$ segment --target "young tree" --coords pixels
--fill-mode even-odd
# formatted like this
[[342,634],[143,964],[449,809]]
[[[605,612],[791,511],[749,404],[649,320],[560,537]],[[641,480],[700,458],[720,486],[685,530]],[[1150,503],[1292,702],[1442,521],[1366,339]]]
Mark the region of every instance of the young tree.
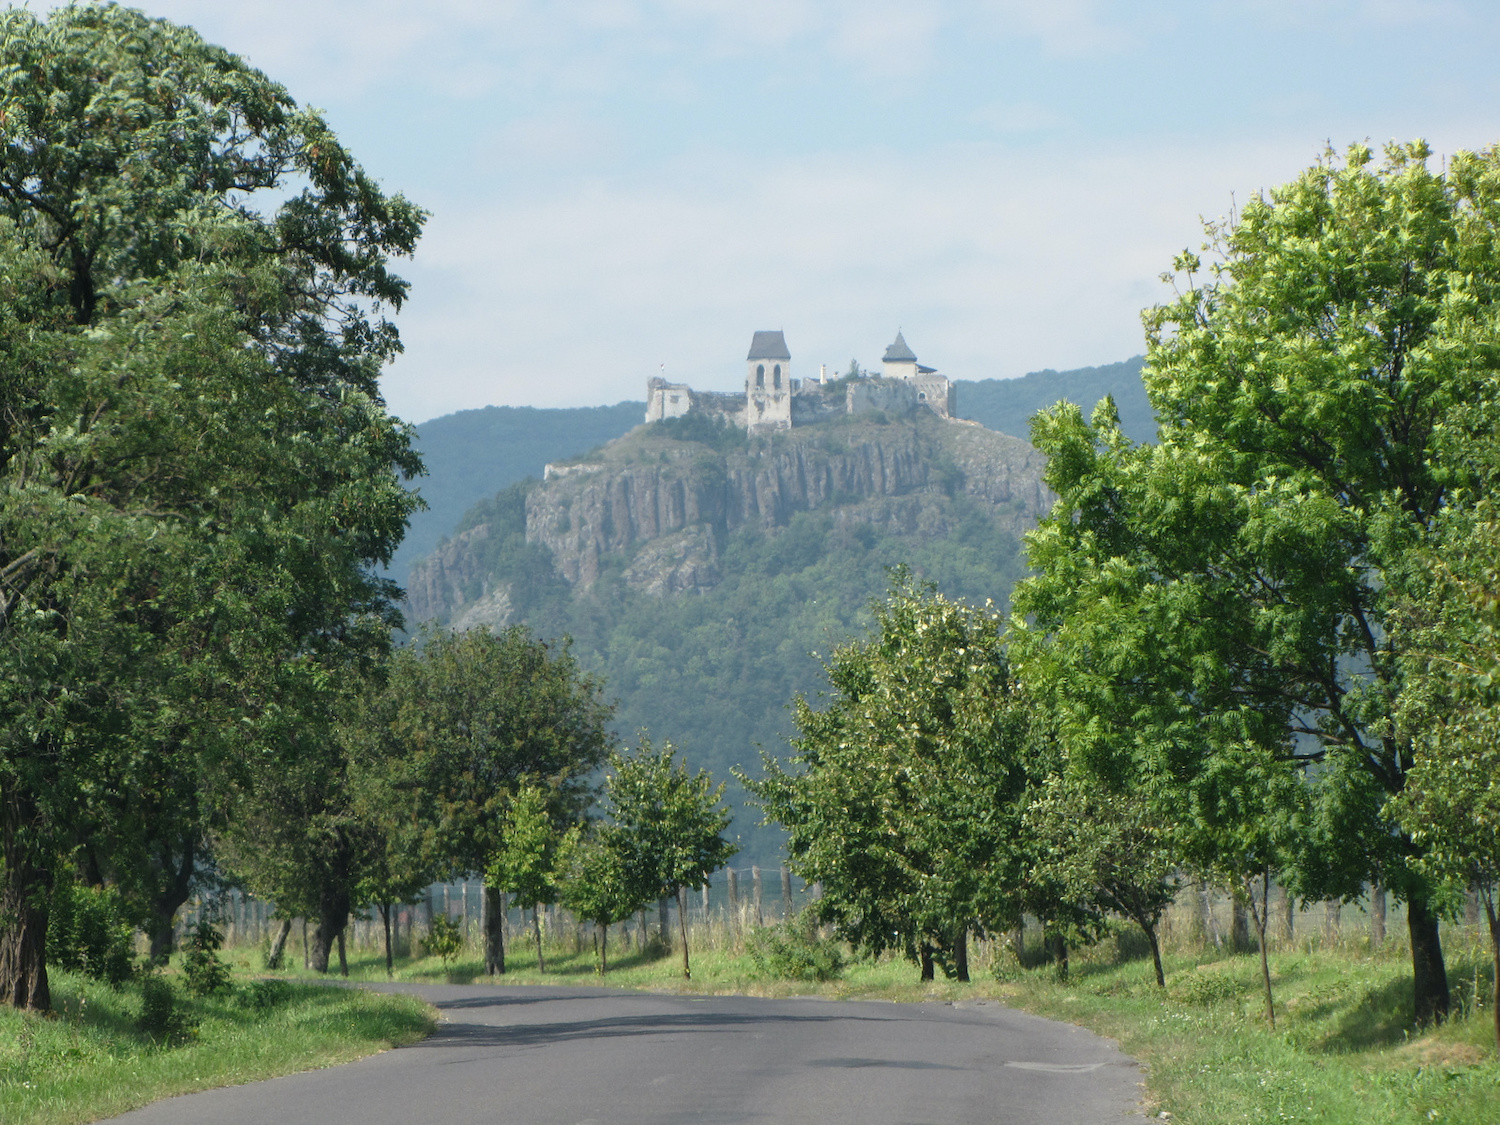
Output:
[[690,774],[685,760],[677,762],[675,749],[669,742],[655,750],[643,733],[637,751],[629,757],[611,754],[606,779],[606,812],[617,831],[627,855],[626,870],[636,872],[626,881],[638,887],[651,886],[650,897],[665,893],[677,898],[684,979],[691,979],[684,889],[700,887],[739,850],[723,836],[733,816],[721,802],[725,784],[715,787],[707,771]]
[[1035,834],[1039,847],[1034,877],[1061,883],[1063,901],[1100,911],[1117,913],[1138,925],[1150,944],[1157,985],[1165,987],[1158,935],[1161,917],[1181,887],[1169,834],[1153,817],[1145,800],[1060,776],[1049,777],[1028,803],[1024,816],[1025,828]]
[[545,971],[539,914],[542,904],[556,901],[561,860],[573,843],[556,826],[550,806],[554,797],[538,785],[528,783],[521,786],[511,799],[500,823],[501,846],[487,870],[486,885],[511,891],[522,908],[531,907],[539,971]]
[[[1240,216],[1208,228],[1214,271],[1205,280],[1198,255],[1183,254],[1176,263],[1186,286],[1176,301],[1148,312],[1147,390],[1161,425],[1158,445],[1132,448],[1106,418],[1095,432],[1058,413],[1036,430],[1060,504],[1031,542],[1038,581],[1017,597],[1017,608],[1055,649],[1056,683],[1068,696],[1067,738],[1098,744],[1100,759],[1135,769],[1190,763],[1215,746],[1250,745],[1318,769],[1308,774],[1313,804],[1294,876],[1306,897],[1351,895],[1374,880],[1407,900],[1418,1020],[1442,1018],[1450,1003],[1431,886],[1409,862],[1422,848],[1379,810],[1405,786],[1417,733],[1400,725],[1397,705],[1408,667],[1394,615],[1431,582],[1423,561],[1441,511],[1474,480],[1474,468],[1448,456],[1441,437],[1462,405],[1491,394],[1490,324],[1500,277],[1500,155],[1457,154],[1441,174],[1429,170],[1424,144],[1391,147],[1382,166],[1360,145],[1341,162],[1331,155],[1290,184],[1248,202]],[[1123,685],[1152,714],[1151,745],[1103,717],[1123,710],[1109,696]]]
[[575,836],[566,852],[562,865],[562,902],[578,916],[595,922],[598,931],[601,975],[607,972],[607,947],[609,926],[629,918],[659,892],[653,873],[640,870],[628,832],[615,824],[598,824],[589,833]]
[[382,312],[402,304],[407,286],[387,269],[390,257],[411,252],[423,215],[370,182],[317,114],[299,108],[280,86],[192,32],[114,5],[66,7],[41,18],[19,8],[0,15],[0,90],[7,155],[0,169],[0,371],[0,871],[0,994],[17,1006],[45,1009],[49,1001],[44,958],[48,885],[59,855],[82,847],[103,879],[148,856],[161,862],[157,886],[121,880],[169,919],[192,875],[204,815],[178,799],[180,786],[223,793],[250,777],[244,765],[278,749],[268,738],[286,681],[318,677],[352,648],[380,644],[395,616],[392,584],[373,576],[398,541],[413,501],[398,477],[420,470],[406,429],[384,412],[375,379],[400,342]]
[[790,863],[800,876],[825,888],[817,909],[852,941],[876,951],[895,943],[928,966],[932,950],[951,950],[956,974],[966,978],[966,935],[969,928],[1007,929],[1021,918],[1029,848],[1020,825],[1032,748],[1030,710],[1012,684],[1001,638],[1001,618],[992,610],[961,606],[897,573],[888,599],[876,606],[877,635],[839,648],[826,666],[834,695],[822,712],[797,699],[794,774],[769,757],[762,780],[743,779],[768,817],[788,830]]

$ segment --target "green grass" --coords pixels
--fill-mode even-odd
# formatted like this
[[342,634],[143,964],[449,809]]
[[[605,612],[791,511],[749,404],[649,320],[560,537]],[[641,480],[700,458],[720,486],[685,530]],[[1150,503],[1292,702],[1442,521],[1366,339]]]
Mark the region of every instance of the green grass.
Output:
[[0,1007],[0,1123],[66,1125],[112,1116],[168,1096],[343,1063],[428,1035],[435,1024],[431,1010],[416,999],[338,988],[293,984],[268,1006],[254,1007],[248,981],[237,973],[234,994],[212,999],[188,999],[171,973],[184,1026],[175,1034],[156,1038],[137,1029],[141,1006],[141,987],[132,983],[119,990],[68,973],[52,972],[54,1013],[48,1018]]
[[[547,952],[547,973],[538,973],[534,951],[519,944],[508,952],[507,984],[568,984],[686,992],[920,1001],[990,998],[1044,1016],[1079,1024],[1120,1041],[1123,1049],[1147,1064],[1148,1109],[1189,1125],[1292,1121],[1358,1125],[1436,1121],[1476,1125],[1500,1122],[1500,1075],[1489,1008],[1487,950],[1480,943],[1447,938],[1449,975],[1456,1008],[1454,1017],[1437,1029],[1418,1029],[1411,1022],[1410,964],[1399,941],[1373,956],[1362,941],[1324,950],[1314,943],[1271,955],[1278,1025],[1272,1031],[1264,1020],[1257,958],[1183,949],[1167,955],[1168,988],[1156,988],[1149,961],[1135,957],[1130,933],[1074,955],[1070,981],[1058,982],[1050,968],[1022,970],[1008,954],[997,953],[996,972],[977,953],[973,983],[919,982],[914,965],[891,959],[854,961],[840,980],[824,983],[766,980],[734,942],[700,932],[692,957],[693,981],[682,980],[679,954],[612,952],[608,977],[597,976],[592,948],[575,955],[570,940]],[[432,982],[483,981],[481,962],[473,955],[448,967],[433,959],[404,960],[397,964],[397,979]],[[384,961],[373,954],[351,960],[351,978],[385,980]]]

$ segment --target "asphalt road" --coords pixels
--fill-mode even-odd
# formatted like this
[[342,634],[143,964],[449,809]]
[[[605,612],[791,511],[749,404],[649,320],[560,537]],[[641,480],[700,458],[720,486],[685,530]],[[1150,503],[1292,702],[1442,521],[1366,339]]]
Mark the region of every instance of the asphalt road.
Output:
[[529,1125],[591,1125],[763,1123],[983,1125],[1093,1125],[1131,1120],[1142,1094],[1138,1066],[1112,1043],[1081,1029],[1017,1012],[992,1002],[906,1004],[664,995],[575,988],[393,985],[389,990],[418,992],[443,1013],[436,1034],[419,1044],[370,1057],[349,1065],[171,1099],[115,1119],[137,1125],[263,1125],[267,1122],[305,1122],[329,1125],[470,1125],[475,1122]]

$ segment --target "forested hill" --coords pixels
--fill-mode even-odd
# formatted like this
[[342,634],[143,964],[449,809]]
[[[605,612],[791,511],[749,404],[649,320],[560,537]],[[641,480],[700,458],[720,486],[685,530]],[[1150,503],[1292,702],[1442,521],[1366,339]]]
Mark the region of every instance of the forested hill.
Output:
[[[418,443],[429,473],[417,483],[429,509],[413,514],[409,531],[390,567],[391,574],[405,584],[411,565],[453,532],[470,506],[527,477],[540,477],[544,465],[579,455],[626,433],[642,421],[644,402],[626,401],[609,406],[563,409],[494,406],[442,416],[418,425]],[[1028,420],[1035,411],[1063,398],[1080,404],[1087,413],[1104,394],[1115,395],[1125,432],[1137,441],[1154,440],[1154,421],[1140,380],[1141,356],[1120,363],[1060,372],[1044,370],[1016,378],[957,382],[959,414],[994,430],[1024,438],[1028,436]]]
[[[796,692],[817,693],[823,679],[815,656],[868,629],[867,602],[888,587],[888,568],[904,563],[951,595],[1004,602],[1022,566],[1018,540],[1046,505],[1041,458],[1025,441],[970,424],[945,422],[923,410],[910,416],[861,415],[756,437],[691,418],[645,427],[569,465],[569,471],[544,483],[525,481],[472,508],[451,539],[413,569],[409,591],[410,616],[467,628],[525,622],[544,636],[572,635],[581,664],[606,678],[607,694],[619,700],[618,727],[625,736],[647,727],[654,739],[672,741],[722,779],[733,765],[758,766],[760,747],[782,754],[792,726],[786,706]],[[750,862],[775,863],[779,839],[754,828],[757,816],[748,810],[736,820]]]
[[1144,357],[1139,356],[1118,363],[1059,372],[1046,369],[1017,378],[957,382],[958,412],[962,417],[977,420],[988,428],[1025,438],[1029,436],[1029,418],[1037,411],[1063,399],[1081,405],[1086,416],[1104,395],[1114,395],[1124,433],[1139,443],[1156,440],[1155,420],[1141,378]]

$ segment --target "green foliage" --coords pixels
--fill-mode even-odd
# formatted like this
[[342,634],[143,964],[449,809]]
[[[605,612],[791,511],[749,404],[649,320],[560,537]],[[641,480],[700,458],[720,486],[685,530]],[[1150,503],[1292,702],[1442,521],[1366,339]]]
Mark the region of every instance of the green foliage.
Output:
[[292,995],[292,987],[287,981],[272,979],[262,979],[249,982],[235,994],[238,1001],[247,1010],[260,1013],[268,1012],[287,1003]]
[[423,950],[426,955],[438,957],[447,969],[463,950],[463,936],[459,925],[448,916],[439,914],[432,918],[430,927],[422,942]]
[[[315,728],[328,711],[334,681],[387,643],[396,591],[374,573],[388,559],[414,501],[400,480],[421,470],[405,427],[387,414],[378,394],[378,370],[400,347],[386,316],[407,294],[390,261],[413,250],[424,216],[400,196],[386,196],[341,146],[317,113],[300,108],[278,84],[190,30],[114,5],[76,5],[39,17],[21,8],[4,12],[0,73],[7,155],[0,183],[0,749],[5,926],[46,926],[41,907],[61,858],[85,847],[160,939],[189,882],[212,810],[200,798],[249,801],[265,777],[290,776],[325,740]],[[0,990],[12,1003],[48,1007],[43,967],[6,958]]]
[[557,900],[560,861],[565,853],[564,835],[557,827],[551,807],[552,795],[540,786],[529,783],[521,786],[510,799],[500,824],[499,836],[501,843],[487,870],[488,883],[511,893],[519,906],[532,907]]
[[1192,252],[1178,258],[1179,299],[1147,313],[1146,388],[1161,425],[1158,445],[1132,446],[1106,404],[1086,426],[1076,407],[1045,412],[1032,431],[1060,502],[1028,543],[1037,576],[1016,593],[1018,662],[1040,697],[1052,701],[1072,764],[1115,785],[1140,785],[1224,868],[1243,878],[1282,866],[1297,893],[1314,898],[1355,894],[1363,881],[1378,881],[1406,899],[1412,910],[1418,1010],[1427,1019],[1447,1009],[1430,884],[1412,861],[1423,847],[1381,808],[1405,786],[1419,736],[1407,690],[1416,634],[1403,626],[1411,606],[1430,603],[1432,550],[1446,511],[1480,482],[1475,463],[1454,454],[1450,431],[1469,428],[1474,403],[1494,399],[1493,344],[1500,213],[1500,153],[1459,154],[1438,174],[1421,143],[1389,148],[1383,165],[1358,145],[1341,161],[1331,154],[1291,183],[1248,202],[1236,220],[1208,227],[1209,272]]
[[876,607],[877,634],[837,648],[825,669],[833,692],[823,711],[798,697],[792,771],[768,756],[762,780],[742,778],[770,820],[789,831],[789,864],[803,879],[824,884],[817,911],[855,945],[877,952],[894,945],[915,958],[918,942],[947,947],[965,927],[1007,929],[1027,906],[1024,885],[1029,847],[1021,823],[1032,747],[1029,708],[1010,679],[997,613],[954,603],[898,572],[885,602]]
[[417,870],[439,873],[487,870],[508,846],[506,818],[544,792],[548,815],[560,823],[576,819],[592,800],[592,773],[615,743],[607,726],[611,713],[594,678],[581,674],[566,640],[555,646],[539,641],[523,626],[496,632],[474,630],[458,635],[432,630],[393,656],[385,688],[371,695],[347,734],[369,767],[369,812],[393,831],[410,829],[414,838],[402,845],[421,857]]
[[1167,829],[1157,822],[1147,801],[1137,795],[1112,793],[1099,785],[1055,775],[1048,777],[1029,799],[1023,818],[1025,829],[1034,835],[1036,860],[1028,882],[1034,885],[1055,885],[1059,899],[1100,917],[1112,911],[1137,923],[1150,945],[1159,984],[1163,983],[1157,927],[1180,887],[1176,855]]
[[54,887],[50,906],[46,956],[48,963],[69,971],[77,972],[117,987],[129,979],[133,970],[134,924],[120,895],[111,888],[86,886],[72,879],[64,879]]
[[748,433],[739,426],[730,423],[725,416],[698,412],[653,422],[647,427],[650,434],[672,440],[702,444],[719,451],[743,450],[748,444]]
[[775,926],[757,928],[746,939],[746,952],[760,974],[775,979],[810,981],[832,981],[842,977],[846,963],[841,942],[820,935],[816,917],[805,911],[800,915]]
[[230,967],[217,955],[224,942],[223,934],[208,920],[200,920],[189,936],[182,961],[183,973],[189,993],[196,997],[215,996],[229,991],[231,987]]
[[156,1039],[169,1042],[179,1042],[191,1038],[197,1027],[197,1021],[182,1008],[170,981],[155,973],[147,972],[140,976],[141,1010],[137,1022],[138,1029],[143,1033]]
[[626,857],[625,870],[633,872],[628,881],[655,894],[675,894],[679,889],[700,887],[738,851],[723,835],[732,816],[721,803],[725,784],[715,785],[707,770],[690,773],[685,758],[679,763],[674,745],[665,742],[658,751],[643,734],[632,755],[612,754],[607,767],[604,810],[617,830],[613,838]]
[[627,830],[616,824],[595,824],[587,834],[576,834],[570,838],[562,860],[562,904],[582,918],[607,926],[628,918],[657,895],[659,888],[654,882],[652,873],[639,864]]

